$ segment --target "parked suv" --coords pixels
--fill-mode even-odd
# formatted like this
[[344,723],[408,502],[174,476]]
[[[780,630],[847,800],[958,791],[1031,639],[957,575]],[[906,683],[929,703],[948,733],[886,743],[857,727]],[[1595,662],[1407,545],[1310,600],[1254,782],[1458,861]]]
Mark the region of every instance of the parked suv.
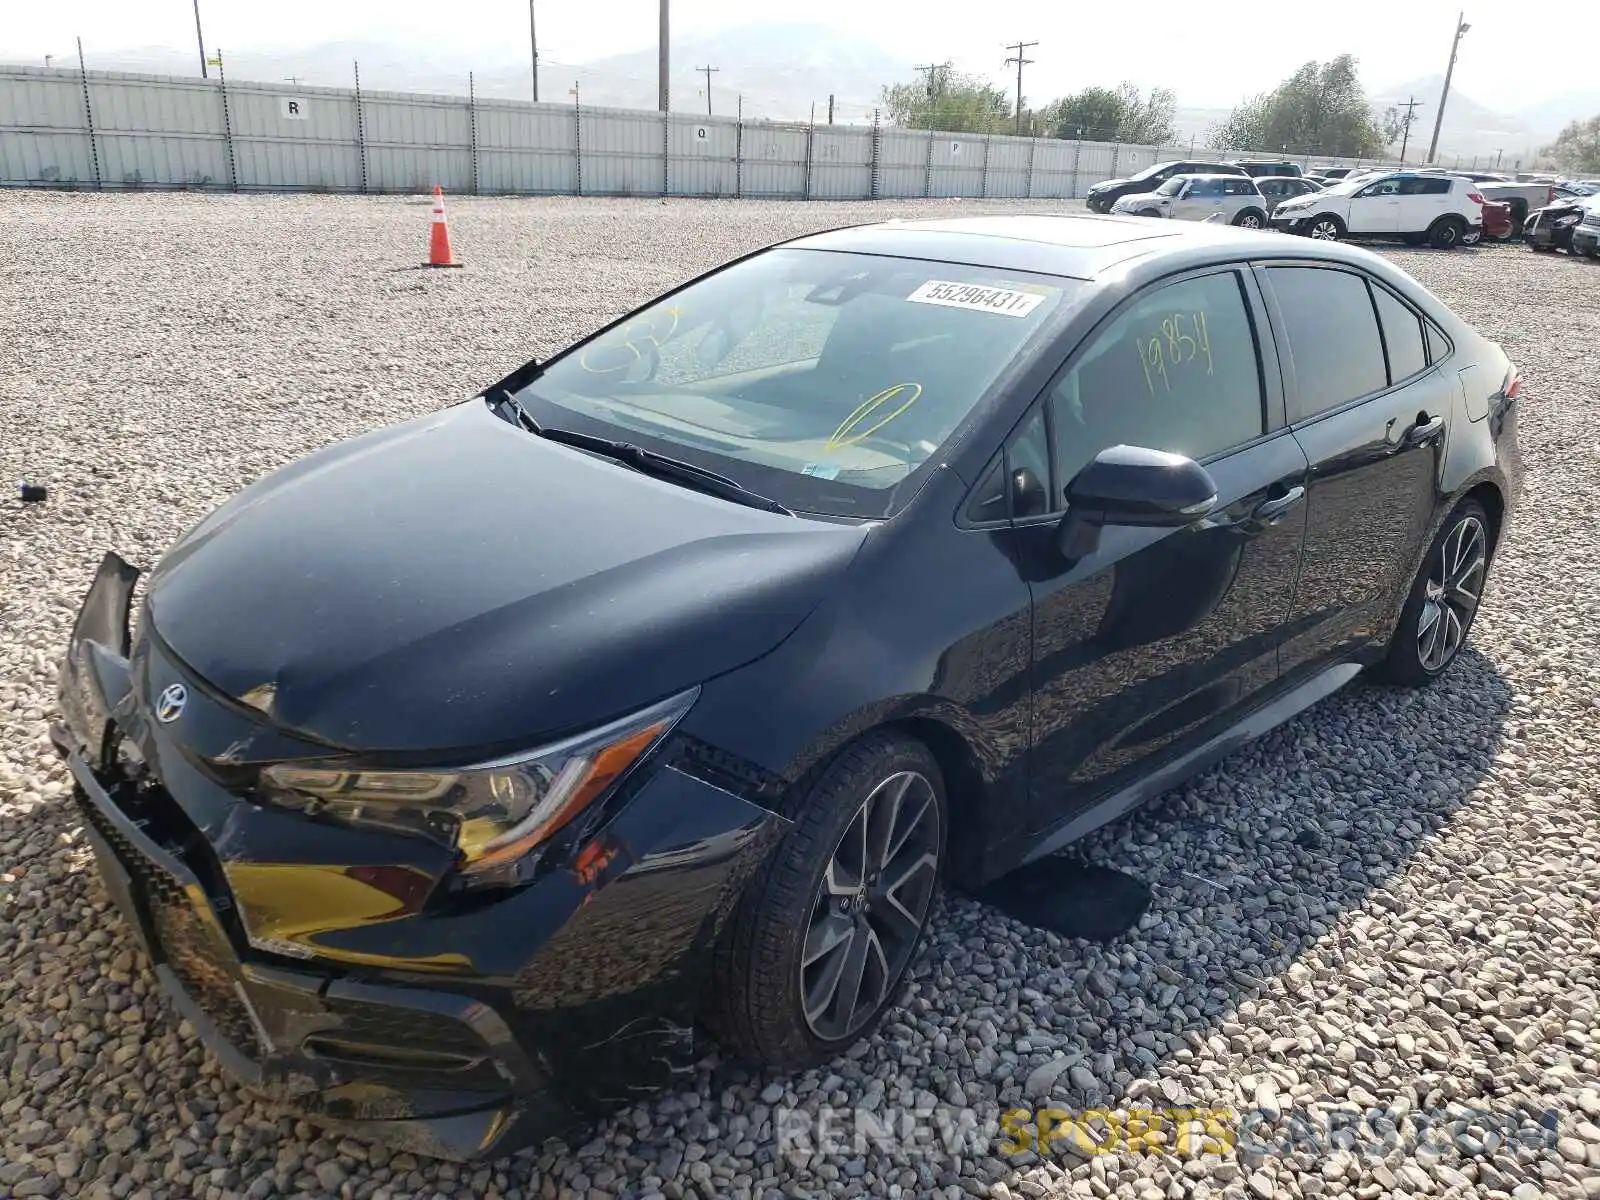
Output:
[[1109,213],[1116,201],[1126,195],[1152,192],[1173,177],[1179,175],[1202,174],[1247,175],[1243,168],[1231,164],[1201,161],[1181,161],[1155,164],[1126,179],[1113,179],[1091,186],[1086,195],[1086,205],[1092,212]]
[[1256,181],[1246,176],[1211,174],[1173,176],[1154,191],[1123,196],[1114,202],[1111,212],[1144,216],[1202,221],[1220,212],[1232,224],[1248,228],[1263,228],[1267,222],[1269,206]]
[[1482,231],[1484,198],[1475,183],[1460,177],[1412,172],[1394,172],[1342,182],[1314,195],[1283,202],[1271,216],[1272,227],[1322,240],[1337,240],[1347,237],[1395,237],[1417,244],[1425,241],[1440,249],[1454,248]]
[[1286,160],[1239,160],[1232,164],[1241,168],[1252,177],[1300,177],[1304,174],[1300,165]]

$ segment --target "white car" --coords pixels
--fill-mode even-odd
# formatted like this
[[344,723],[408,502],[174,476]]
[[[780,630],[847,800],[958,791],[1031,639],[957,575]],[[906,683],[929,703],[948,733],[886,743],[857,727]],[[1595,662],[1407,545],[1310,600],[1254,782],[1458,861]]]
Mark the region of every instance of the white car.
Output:
[[1271,217],[1271,227],[1324,240],[1337,240],[1347,237],[1389,237],[1416,243],[1424,241],[1444,250],[1481,237],[1484,199],[1475,182],[1461,177],[1414,172],[1389,172],[1335,184],[1322,192],[1281,203]]
[[1232,224],[1248,228],[1258,229],[1266,227],[1269,206],[1255,179],[1246,176],[1211,174],[1174,175],[1154,191],[1120,197],[1110,208],[1113,213],[1202,221],[1218,216]]

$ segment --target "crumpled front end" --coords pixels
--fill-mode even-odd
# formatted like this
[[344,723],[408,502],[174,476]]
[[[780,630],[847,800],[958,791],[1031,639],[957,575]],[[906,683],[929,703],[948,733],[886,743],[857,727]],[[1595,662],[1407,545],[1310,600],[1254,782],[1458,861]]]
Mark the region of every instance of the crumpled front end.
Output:
[[669,740],[606,806],[603,822],[544,860],[526,886],[471,892],[451,888],[452,854],[426,839],[328,824],[257,799],[252,783],[262,764],[321,754],[195,678],[147,627],[133,644],[127,622],[138,571],[107,554],[81,611],[62,667],[62,722],[51,731],[77,782],[75,793],[105,884],[175,1005],[239,1081],[322,1122],[448,1159],[495,1156],[565,1131],[583,1118],[673,1085],[701,1054],[695,1023],[714,943],[742,881],[787,822],[700,776],[693,756]]

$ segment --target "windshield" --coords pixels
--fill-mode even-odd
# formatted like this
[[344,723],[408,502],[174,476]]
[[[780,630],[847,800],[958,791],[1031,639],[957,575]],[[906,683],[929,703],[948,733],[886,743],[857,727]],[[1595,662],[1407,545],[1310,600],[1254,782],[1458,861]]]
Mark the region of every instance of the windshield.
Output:
[[860,517],[885,517],[915,490],[910,480],[950,438],[1002,372],[1054,312],[1086,288],[1081,281],[1022,272],[880,256],[790,248],[773,250],[735,264],[639,310],[627,320],[562,354],[516,396],[539,423],[627,440],[714,470],[797,511]]
[[1179,176],[1168,180],[1157,189],[1155,194],[1172,197],[1177,196],[1188,181],[1187,177]]

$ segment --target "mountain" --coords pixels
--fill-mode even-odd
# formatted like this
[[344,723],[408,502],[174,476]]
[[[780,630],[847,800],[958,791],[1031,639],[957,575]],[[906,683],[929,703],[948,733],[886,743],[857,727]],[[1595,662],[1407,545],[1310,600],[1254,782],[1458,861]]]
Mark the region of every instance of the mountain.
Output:
[[1552,140],[1569,122],[1588,119],[1600,113],[1600,90],[1590,89],[1563,93],[1519,110],[1519,116],[1531,126],[1547,136],[1546,140]]
[[[705,111],[706,76],[696,68],[711,65],[712,109],[719,115],[733,115],[742,92],[745,116],[805,120],[815,103],[818,119],[825,119],[829,94],[836,97],[836,119],[842,123],[869,121],[884,84],[912,75],[910,63],[861,40],[820,25],[765,23],[731,29],[713,35],[675,37],[672,47],[670,90],[672,111]],[[359,60],[363,89],[466,95],[470,70],[479,96],[527,99],[531,92],[528,60],[501,52],[476,62],[457,53],[435,54],[375,41],[339,41],[298,48],[227,51],[224,62],[228,78],[278,83],[293,79],[305,85],[351,87],[354,62]],[[568,103],[575,82],[584,104],[652,109],[657,106],[657,55],[654,48],[571,65],[540,58],[541,100]],[[198,52],[147,47],[89,54],[90,69],[184,75],[198,74]]]
[[[1550,141],[1551,131],[1520,114],[1493,110],[1452,86],[1439,139],[1439,160],[1449,166],[1458,155],[1464,164],[1476,159],[1479,166],[1492,168],[1497,161],[1508,170],[1519,161],[1530,167],[1540,147]],[[1431,138],[1444,76],[1434,74],[1373,93],[1373,106],[1380,112],[1392,105],[1402,105],[1412,97],[1420,102],[1411,131],[1411,145],[1425,152]]]

